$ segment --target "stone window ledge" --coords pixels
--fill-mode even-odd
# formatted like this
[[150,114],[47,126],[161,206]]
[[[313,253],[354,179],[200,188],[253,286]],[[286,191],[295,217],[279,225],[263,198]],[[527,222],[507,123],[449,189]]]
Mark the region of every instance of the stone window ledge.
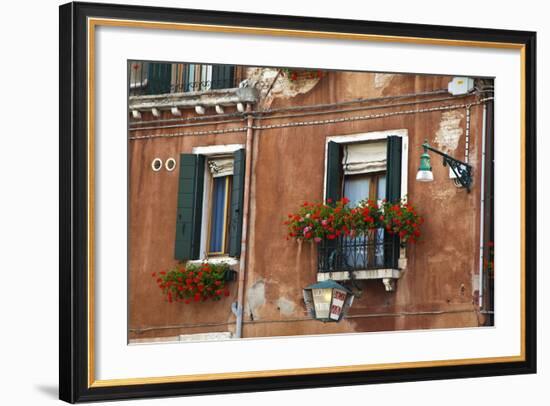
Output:
[[386,268],[388,269],[357,270],[349,272],[347,271],[317,273],[317,281],[319,282],[331,279],[335,281],[362,280],[372,280],[381,279],[385,287],[386,291],[394,291],[395,287],[395,281],[401,277],[404,271],[399,269]]
[[224,106],[233,105],[240,103],[257,103],[259,95],[257,89],[253,88],[229,88],[231,89],[210,90],[180,93],[176,93],[156,95],[151,95],[131,96],[129,99],[129,109],[132,110],[142,111],[154,108],[161,110],[170,109],[174,107],[183,108],[192,108],[198,105],[206,107],[212,107],[218,105]]
[[[208,263],[214,264],[227,263],[231,268],[235,269],[237,268],[239,264],[239,260],[233,257],[225,256],[217,256],[215,257],[209,257],[207,260]],[[192,264],[199,264],[203,263],[206,259],[202,259],[198,260],[191,260],[187,261],[187,263]]]

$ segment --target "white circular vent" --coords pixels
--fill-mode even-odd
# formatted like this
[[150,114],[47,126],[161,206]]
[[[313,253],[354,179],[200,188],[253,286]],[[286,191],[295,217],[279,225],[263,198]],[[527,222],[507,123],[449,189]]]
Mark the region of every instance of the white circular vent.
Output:
[[157,172],[161,170],[163,165],[163,163],[161,159],[160,158],[156,158],[152,161],[151,166],[153,170],[153,171]]
[[170,158],[166,160],[165,165],[166,170],[171,171],[173,171],[176,167],[176,161],[174,158]]

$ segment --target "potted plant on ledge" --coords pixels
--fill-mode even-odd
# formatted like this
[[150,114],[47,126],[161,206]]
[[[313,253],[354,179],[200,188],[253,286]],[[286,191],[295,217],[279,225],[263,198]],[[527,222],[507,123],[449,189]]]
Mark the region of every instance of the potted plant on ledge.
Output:
[[194,302],[217,301],[224,297],[229,296],[230,292],[226,285],[227,282],[234,279],[235,272],[225,263],[209,263],[205,261],[200,264],[189,263],[185,265],[179,264],[173,268],[167,271],[153,272],[151,277],[156,278],[156,283],[169,303],[176,302],[181,302],[188,304]]

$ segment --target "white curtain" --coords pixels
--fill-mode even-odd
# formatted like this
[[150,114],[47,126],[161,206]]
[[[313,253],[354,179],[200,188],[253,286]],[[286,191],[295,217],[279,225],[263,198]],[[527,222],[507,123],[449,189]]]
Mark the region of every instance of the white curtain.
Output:
[[208,165],[211,173],[214,178],[226,176],[233,175],[233,157],[221,157],[219,158],[210,158],[208,161]]
[[383,171],[386,170],[386,141],[378,142],[374,142],[352,143],[345,145],[344,150],[343,163],[344,174],[349,175],[360,174]]

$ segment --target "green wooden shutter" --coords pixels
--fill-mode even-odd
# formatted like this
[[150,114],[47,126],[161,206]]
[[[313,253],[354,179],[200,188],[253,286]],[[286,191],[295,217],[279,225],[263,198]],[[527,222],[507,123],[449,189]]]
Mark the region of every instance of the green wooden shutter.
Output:
[[397,136],[389,136],[387,140],[387,177],[386,200],[393,203],[399,202],[401,198],[401,174],[402,170],[401,166],[402,154],[402,138]]
[[[332,200],[329,204],[334,206],[337,200],[341,199],[343,187],[343,170],[341,158],[342,156],[342,148],[341,144],[329,141],[327,148],[326,184],[325,187],[325,201]],[[324,240],[319,248],[319,257],[325,259],[318,262],[318,270],[320,266],[327,269],[335,269],[341,260],[341,247],[338,240]]]
[[182,67],[182,85],[181,92],[187,92],[191,90],[188,88],[189,84],[189,70],[190,68],[188,64],[184,64]]
[[332,204],[333,204],[342,197],[342,187],[343,169],[341,159],[341,145],[337,143],[330,141],[327,148],[327,162],[326,187],[325,200],[332,199]]
[[229,243],[229,255],[233,257],[239,257],[241,252],[242,227],[243,217],[244,187],[245,178],[246,156],[245,149],[240,149],[234,152],[234,168],[231,195],[230,218]]
[[165,63],[150,63],[148,67],[148,82],[146,88],[148,94],[161,94],[170,93],[171,87],[171,64]]
[[233,82],[234,78],[234,65],[212,65],[212,72],[211,89],[219,89],[230,88],[234,86]]
[[175,258],[179,260],[199,259],[200,255],[200,246],[204,176],[205,161],[204,156],[191,154],[180,154],[179,178],[177,210],[175,248]]
[[[386,167],[387,165],[386,175],[387,179],[386,184],[386,201],[393,203],[398,203],[401,199],[402,146],[402,138],[397,136],[389,136],[387,140],[387,156]],[[390,235],[385,231],[385,241],[388,242],[385,248],[385,260],[387,268],[397,268],[398,264],[399,250],[399,237],[396,235]]]

